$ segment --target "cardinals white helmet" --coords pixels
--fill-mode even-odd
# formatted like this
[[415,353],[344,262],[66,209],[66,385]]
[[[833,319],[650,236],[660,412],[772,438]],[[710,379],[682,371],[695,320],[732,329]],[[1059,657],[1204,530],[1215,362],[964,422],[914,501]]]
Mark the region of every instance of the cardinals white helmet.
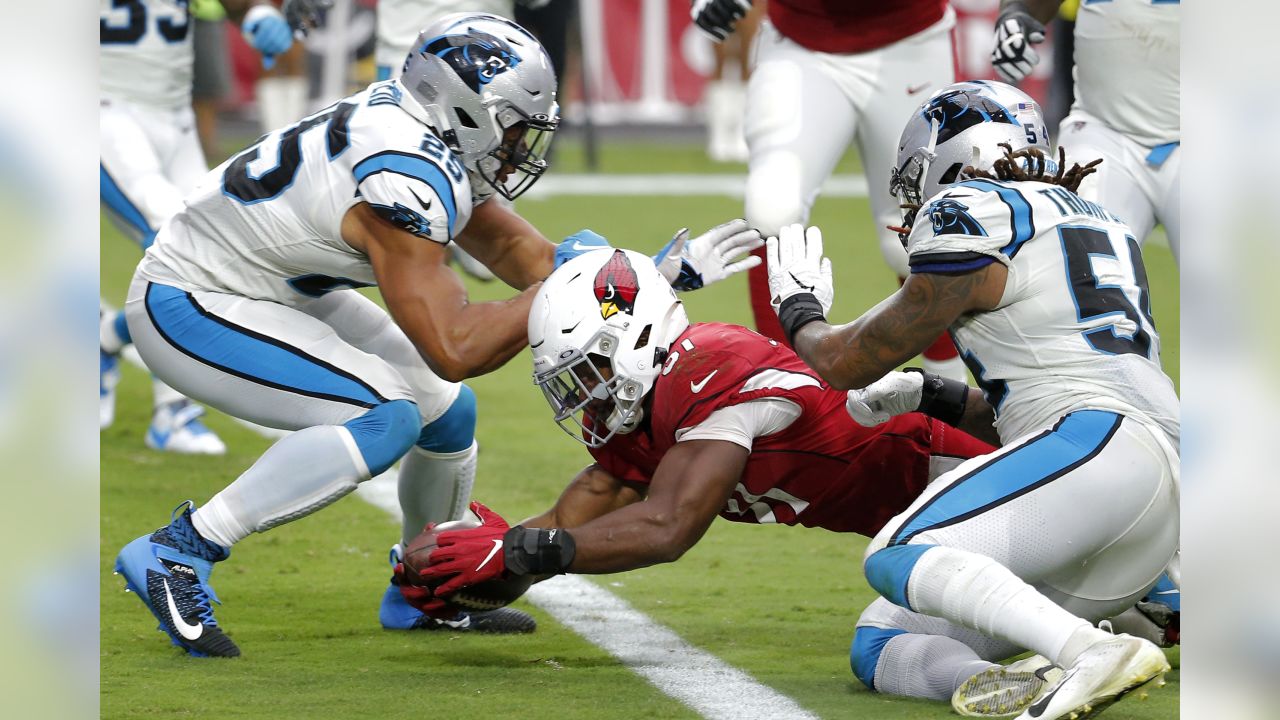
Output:
[[534,362],[534,382],[542,389],[562,430],[591,447],[600,447],[616,434],[632,432],[643,419],[643,401],[659,375],[671,344],[690,324],[682,303],[648,256],[632,251],[608,248],[590,251],[568,261],[547,278],[534,300],[529,319],[529,339]]

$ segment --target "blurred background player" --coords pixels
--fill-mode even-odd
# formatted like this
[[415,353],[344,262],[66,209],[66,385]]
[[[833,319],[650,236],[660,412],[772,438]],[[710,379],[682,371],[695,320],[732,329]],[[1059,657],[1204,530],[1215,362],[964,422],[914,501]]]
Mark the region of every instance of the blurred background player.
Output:
[[[101,105],[100,110],[100,172],[102,204],[111,218],[146,251],[164,221],[182,207],[182,198],[208,170],[195,125],[192,103],[193,61],[192,20],[187,0],[131,0],[125,3],[100,0]],[[220,454],[226,451],[223,442],[198,419],[204,411],[158,379],[153,379],[154,410],[146,438],[147,447],[178,452]],[[286,50],[293,43],[293,33],[278,10],[257,0],[224,0],[230,19],[240,24],[253,46],[267,59]],[[100,427],[109,427],[114,419],[114,386],[118,379],[117,356],[131,340],[123,313],[104,308],[100,314]]]
[[[925,96],[954,81],[953,12],[946,0],[908,0],[888,4],[879,0],[850,0],[838,3],[821,0],[768,0],[767,17],[755,41],[755,63],[747,88],[745,130],[750,156],[745,202],[746,219],[766,236],[776,235],[782,226],[805,221],[821,188],[852,141],[856,143],[868,183],[872,214],[883,257],[900,279],[908,275],[905,254],[895,231],[886,229],[901,220],[899,211],[886,186],[902,124]],[[693,4],[694,21],[716,40],[729,34],[750,4],[749,0],[713,0]],[[782,342],[786,341],[770,304],[766,271],[762,266],[749,275],[752,308],[757,331]],[[948,377],[964,379],[964,367],[945,334],[923,352],[925,368]]]
[[[881,597],[861,617],[850,655],[856,674],[870,689],[915,697],[944,697],[960,669],[1029,648],[1066,670],[1060,682],[1029,708],[992,694],[1004,670],[991,671],[954,691],[953,704],[961,714],[997,715],[1027,710],[1021,717],[1049,720],[1087,716],[1170,669],[1161,649],[1141,638],[1106,633],[1090,624],[1125,611],[1146,595],[1175,556],[1178,542],[1179,405],[1172,381],[1163,372],[1142,254],[1128,227],[1109,211],[1074,194],[1089,169],[1052,163],[1042,114],[1034,100],[1007,84],[981,81],[951,85],[927,100],[905,125],[891,186],[903,205],[911,274],[901,290],[854,321],[838,327],[824,321],[833,291],[819,231],[792,226],[768,242],[771,289],[781,300],[778,317],[801,358],[832,386],[867,389],[851,394],[850,411],[870,426],[904,412],[920,411],[971,432],[996,427],[1002,448],[944,475],[880,531],[867,550],[863,570]],[[950,329],[982,391],[926,373],[893,373],[941,331]]]
[[[716,40],[713,44],[714,62],[703,96],[708,134],[707,147],[708,158],[718,162],[747,162],[749,155],[744,132],[745,104],[745,88],[751,72],[750,56],[755,37],[765,13],[766,0],[759,0],[752,4],[751,0],[693,0],[692,17],[706,33]],[[734,22],[727,16],[741,16]]]
[[[140,352],[158,373],[186,391],[242,420],[294,432],[275,443],[255,464],[198,509],[184,502],[169,525],[132,541],[118,554],[117,567],[172,640],[193,655],[236,656],[240,651],[214,620],[208,575],[240,540],[323,509],[402,458],[397,484],[406,543],[430,523],[459,518],[467,505],[476,470],[476,396],[461,380],[493,371],[525,346],[528,308],[538,284],[551,272],[557,252],[571,257],[580,241],[554,246],[506,205],[484,199],[493,193],[514,200],[547,170],[543,156],[559,121],[555,79],[547,56],[533,37],[509,20],[490,15],[458,14],[444,17],[422,31],[400,79],[379,82],[286,128],[275,130],[210,173],[163,228],[134,275],[125,311]],[[534,628],[531,616],[509,609],[432,620],[408,605],[397,588],[388,585],[380,600],[380,622],[387,629],[436,628],[523,632]],[[673,279],[686,278],[692,288],[719,278],[684,261],[697,247],[718,259],[723,239],[744,252],[760,245],[759,235],[737,220],[687,242],[679,233],[665,257]],[[468,303],[466,288],[446,264],[445,245],[463,242],[520,294],[506,301]],[[353,288],[379,286],[387,312]]]
[[[1086,162],[1098,157],[1107,160],[1081,185],[1081,196],[1101,204],[1127,222],[1139,243],[1145,242],[1157,222],[1164,226],[1176,263],[1179,257],[1180,137],[1180,4],[1175,0],[1082,0],[1077,13],[1074,32],[1075,83],[1074,102],[1069,115],[1061,121],[1058,142],[1073,161]],[[1051,19],[1061,3],[1057,0],[1003,0],[991,59],[999,75],[1011,83],[1023,79],[1040,59],[1033,45],[1044,38],[1043,23]]]

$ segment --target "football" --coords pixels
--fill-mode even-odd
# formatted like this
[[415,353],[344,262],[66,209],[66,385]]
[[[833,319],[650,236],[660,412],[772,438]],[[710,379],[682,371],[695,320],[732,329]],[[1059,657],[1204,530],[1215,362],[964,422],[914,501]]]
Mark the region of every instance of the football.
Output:
[[[514,576],[509,578],[494,579],[476,585],[463,588],[446,599],[448,603],[462,609],[477,611],[492,610],[506,606],[523,595],[533,583],[533,576]],[[436,538],[441,532],[478,527],[482,521],[468,509],[463,519],[441,523],[424,531],[414,538],[405,549],[402,558],[408,581],[416,585],[433,588],[440,583],[423,579],[417,573],[428,565],[431,552],[437,547]]]

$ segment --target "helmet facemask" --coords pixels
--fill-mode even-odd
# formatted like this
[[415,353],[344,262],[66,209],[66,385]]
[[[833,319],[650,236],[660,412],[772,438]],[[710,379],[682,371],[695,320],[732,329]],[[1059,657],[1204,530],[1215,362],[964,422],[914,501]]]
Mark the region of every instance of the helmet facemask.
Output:
[[566,433],[590,447],[601,447],[617,434],[626,434],[638,427],[644,416],[642,404],[647,391],[643,383],[612,372],[612,357],[619,346],[619,339],[605,326],[587,343],[588,351],[575,348],[564,351],[553,367],[535,374],[534,378],[554,412],[554,420]]
[[[475,163],[474,174],[507,200],[513,200],[526,191],[541,177],[548,167],[547,154],[553,136],[558,126],[557,114],[526,117],[513,107],[499,114],[497,122],[503,129],[498,145]],[[515,120],[506,125],[501,122],[504,118]]]

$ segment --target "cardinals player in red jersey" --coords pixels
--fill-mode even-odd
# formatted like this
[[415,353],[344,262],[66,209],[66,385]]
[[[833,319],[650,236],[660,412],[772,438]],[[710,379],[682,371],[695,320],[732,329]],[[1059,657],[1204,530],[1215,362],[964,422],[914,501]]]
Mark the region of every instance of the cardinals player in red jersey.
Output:
[[[922,493],[932,478],[994,447],[920,412],[900,415],[873,429],[856,424],[845,410],[846,393],[831,389],[787,347],[740,326],[717,323],[690,324],[680,301],[648,257],[634,252],[608,249],[590,252],[568,261],[548,278],[533,303],[528,324],[536,381],[554,410],[556,422],[589,447],[595,462],[578,474],[551,509],[514,527],[481,504],[471,506],[484,522],[482,527],[441,533],[423,576],[444,580],[435,593],[400,583],[407,600],[429,613],[444,606],[442,598],[461,588],[502,576],[619,572],[675,560],[699,540],[717,515],[736,522],[800,525],[871,536]],[[965,667],[970,674],[954,678],[958,683],[994,666],[985,662]],[[1039,689],[1039,682],[1024,686],[1028,693]]]
[[[757,34],[754,66],[747,88],[745,134],[750,156],[745,198],[745,217],[765,237],[776,236],[784,225],[806,221],[820,189],[851,142],[856,142],[868,183],[873,219],[883,257],[900,279],[908,275],[907,259],[896,232],[886,228],[900,223],[901,213],[884,180],[893,168],[901,126],[925,97],[955,81],[953,41],[954,13],[946,0],[768,0],[767,19]],[[692,0],[692,14],[696,24],[717,41],[723,40],[752,5],[752,0]],[[786,340],[770,304],[766,270],[762,265],[749,273],[751,303],[757,331],[781,342]],[[950,339],[944,334],[922,354],[925,370],[961,381],[966,372]]]

